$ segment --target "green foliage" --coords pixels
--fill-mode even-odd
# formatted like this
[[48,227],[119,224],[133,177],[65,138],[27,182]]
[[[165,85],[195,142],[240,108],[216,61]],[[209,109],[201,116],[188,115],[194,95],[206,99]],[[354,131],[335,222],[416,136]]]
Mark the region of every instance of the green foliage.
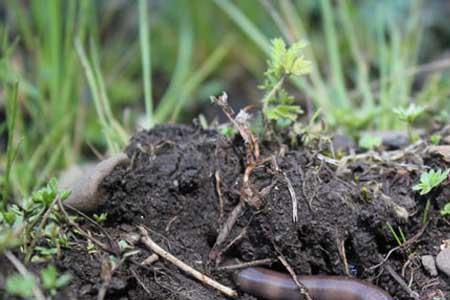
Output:
[[94,214],[93,216],[95,221],[99,223],[104,223],[107,219],[107,215],[109,214],[105,213],[100,213],[102,214]]
[[430,140],[433,145],[439,145],[440,142],[442,138],[442,136],[438,134],[433,134],[432,136],[431,134]]
[[446,203],[448,204],[445,204],[443,208],[442,208],[440,212],[442,216],[449,216],[450,214],[450,203]]
[[278,121],[282,123],[290,123],[296,121],[299,114],[303,113],[301,107],[293,104],[295,99],[288,94],[286,90],[282,87],[285,78],[299,76],[309,73],[311,68],[310,62],[306,60],[302,52],[306,44],[301,42],[297,42],[288,47],[282,39],[278,38],[272,41],[271,53],[267,71],[265,73],[265,81],[261,88],[267,92],[263,100],[263,112],[267,120],[271,120]]
[[361,137],[359,141],[359,147],[360,147],[367,150],[373,150],[381,146],[382,142],[382,141],[381,137],[377,136],[374,136],[366,134]]
[[413,186],[413,190],[416,191],[420,191],[420,195],[424,195],[429,193],[432,189],[440,185],[443,181],[447,179],[450,172],[450,168],[445,171],[439,170],[438,171],[432,170],[429,171],[421,174],[420,181],[417,185]]
[[[60,248],[69,246],[69,240],[61,225],[61,217],[56,209],[56,200],[58,196],[62,201],[69,196],[69,192],[57,189],[57,181],[53,177],[46,186],[36,191],[29,197],[24,198],[20,206],[15,204],[10,205],[4,211],[0,213],[0,249],[1,251],[21,245],[27,260],[40,261],[47,260],[52,256],[60,253]],[[36,239],[41,239],[41,246],[35,248]],[[49,211],[48,218],[42,222],[44,215]]]
[[64,287],[69,284],[70,281],[72,277],[68,274],[59,275],[56,269],[53,265],[48,265],[45,269],[41,270],[41,280],[43,288],[47,290],[53,295],[55,295],[57,290]]
[[30,298],[33,294],[33,290],[36,286],[36,282],[34,276],[30,274],[26,275],[17,274],[13,274],[7,278],[5,287],[7,292],[11,295],[18,296],[25,298]]
[[411,103],[407,108],[399,107],[393,109],[393,111],[398,117],[401,121],[405,122],[409,125],[411,126],[420,115],[424,112],[425,108],[421,106],[419,106],[413,103]]

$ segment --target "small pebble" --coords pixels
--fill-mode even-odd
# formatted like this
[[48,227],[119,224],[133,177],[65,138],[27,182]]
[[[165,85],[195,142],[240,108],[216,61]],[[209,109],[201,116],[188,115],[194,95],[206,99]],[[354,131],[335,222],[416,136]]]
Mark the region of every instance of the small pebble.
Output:
[[436,259],[436,264],[439,270],[446,274],[446,275],[450,277],[450,248],[446,248],[442,250],[441,251],[437,256]]
[[438,273],[437,271],[434,257],[431,255],[425,255],[421,257],[422,264],[425,269],[430,275],[434,277],[438,275]]

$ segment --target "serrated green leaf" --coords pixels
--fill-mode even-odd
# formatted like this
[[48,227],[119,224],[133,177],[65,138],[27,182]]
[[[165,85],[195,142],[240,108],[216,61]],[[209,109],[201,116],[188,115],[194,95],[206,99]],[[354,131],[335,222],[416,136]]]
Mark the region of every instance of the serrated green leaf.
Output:
[[290,105],[279,105],[271,107],[270,107],[265,111],[266,117],[270,120],[287,119],[291,121],[295,121],[297,118],[299,114],[303,113],[303,112],[300,106]]
[[31,275],[26,275],[24,276],[20,274],[15,274],[7,278],[6,285],[5,285],[7,293],[25,298],[30,298],[33,294],[32,290],[34,289],[36,284],[35,281],[34,277]]

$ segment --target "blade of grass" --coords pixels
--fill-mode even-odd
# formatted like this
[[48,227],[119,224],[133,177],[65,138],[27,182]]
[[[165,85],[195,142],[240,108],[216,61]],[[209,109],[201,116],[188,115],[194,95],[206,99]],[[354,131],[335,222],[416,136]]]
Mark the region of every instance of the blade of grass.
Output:
[[167,90],[161,99],[155,114],[155,120],[159,123],[167,121],[167,120],[176,104],[179,95],[183,93],[183,84],[188,75],[191,63],[193,48],[193,30],[190,14],[183,13],[180,24],[179,33],[179,40],[177,60],[174,72],[171,81]]
[[215,3],[245,32],[259,47],[266,55],[270,55],[270,43],[266,37],[260,31],[241,11],[239,8],[234,5],[232,1],[226,0],[214,0]]
[[110,125],[107,121],[105,114],[104,109],[101,103],[99,87],[98,86],[94,74],[94,72],[89,62],[84,49],[81,44],[80,40],[76,38],[75,43],[75,47],[84,70],[91,92],[93,100],[100,123],[102,129],[105,134],[105,138],[109,149],[114,150],[117,148],[114,144],[110,135],[111,131]]
[[360,47],[355,29],[355,25],[352,21],[353,19],[350,13],[350,6],[347,0],[343,0],[338,2],[338,11],[341,17],[341,21],[343,25],[343,31],[349,43],[351,52],[357,68],[356,81],[359,90],[360,90],[364,100],[363,105],[363,109],[373,109],[375,104],[373,96],[371,90],[370,85],[370,81],[368,71],[368,66],[365,60]]
[[151,52],[150,37],[148,19],[148,9],[147,0],[139,0],[138,11],[139,9],[139,30],[141,50],[142,64],[143,74],[144,90],[145,104],[148,126],[150,128],[154,126],[153,113],[152,83],[151,74]]
[[340,107],[345,109],[350,107],[350,103],[347,96],[344,75],[342,68],[339,47],[337,39],[338,35],[337,36],[336,25],[332,11],[330,0],[320,0],[321,10],[323,19],[325,39],[327,47],[328,56],[330,63],[331,68],[332,80],[336,93],[336,97],[330,97],[330,100],[336,99],[337,103],[335,104]]
[[193,91],[209,76],[212,71],[216,69],[220,62],[224,59],[226,55],[229,51],[234,40],[230,38],[225,38],[221,45],[210,55],[196,72],[190,76],[188,81],[183,87],[174,111],[171,117],[171,121],[175,121],[177,119],[182,108],[186,107],[189,104]]
[[6,118],[8,134],[6,154],[6,167],[4,177],[3,189],[2,193],[3,209],[7,205],[10,187],[10,178],[11,170],[14,160],[16,149],[14,146],[14,137],[16,124],[16,120],[18,111],[18,81],[12,86],[12,93],[6,99]]

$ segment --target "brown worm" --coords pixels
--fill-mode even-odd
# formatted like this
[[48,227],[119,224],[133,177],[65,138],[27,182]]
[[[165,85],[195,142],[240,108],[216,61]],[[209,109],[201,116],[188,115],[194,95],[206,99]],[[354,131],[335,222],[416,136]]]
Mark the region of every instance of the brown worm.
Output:
[[[299,281],[308,289],[308,294],[315,300],[394,300],[386,292],[374,285],[360,280],[342,276],[333,276],[312,275],[308,276],[298,276]],[[301,300],[303,299],[296,284],[289,275],[262,268],[252,267],[243,270],[237,273],[234,278],[236,283],[242,291],[262,299],[271,300]]]

